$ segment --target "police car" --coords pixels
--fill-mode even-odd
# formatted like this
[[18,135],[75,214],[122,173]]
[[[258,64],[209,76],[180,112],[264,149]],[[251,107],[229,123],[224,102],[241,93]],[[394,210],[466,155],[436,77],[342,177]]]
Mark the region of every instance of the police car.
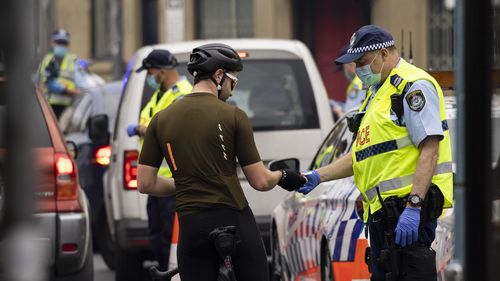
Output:
[[[368,243],[363,222],[363,208],[361,195],[354,183],[353,177],[322,183],[306,196],[296,192],[291,193],[274,209],[272,224],[272,261],[274,280],[334,280],[338,281],[355,280],[370,280],[370,275],[364,261],[365,251]],[[315,157],[309,168],[314,169],[328,164],[350,151],[353,139],[344,116],[336,124],[317,152]],[[438,276],[440,280],[444,280],[444,270],[453,256],[454,250],[454,232],[453,209],[447,209],[444,215],[439,219],[436,231],[436,238],[432,245],[436,251]],[[456,103],[454,97],[446,96],[445,101],[453,153],[455,155],[454,147],[456,127]],[[500,99],[497,95],[493,100],[492,123],[495,129],[494,143],[500,143]],[[492,159],[498,159],[500,154],[500,148],[495,146]],[[493,167],[498,167],[495,162]]]

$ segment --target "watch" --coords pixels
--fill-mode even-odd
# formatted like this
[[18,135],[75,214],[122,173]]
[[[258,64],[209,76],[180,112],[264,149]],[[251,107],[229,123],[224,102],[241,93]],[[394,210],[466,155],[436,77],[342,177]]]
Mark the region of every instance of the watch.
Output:
[[419,195],[415,194],[410,194],[407,199],[407,202],[413,207],[422,207],[424,200]]

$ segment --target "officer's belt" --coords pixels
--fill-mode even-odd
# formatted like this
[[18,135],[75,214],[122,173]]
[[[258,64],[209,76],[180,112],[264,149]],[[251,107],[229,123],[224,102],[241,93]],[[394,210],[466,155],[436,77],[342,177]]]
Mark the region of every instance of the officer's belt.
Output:
[[[377,155],[383,153],[403,148],[412,144],[411,139],[407,136],[400,139],[388,141],[373,145],[363,149],[355,153],[356,158],[357,162],[367,159],[369,157]],[[442,120],[442,127],[443,131],[448,130],[447,120]]]
[[[365,192],[367,197],[370,201],[374,199],[377,195],[377,186],[381,193],[389,191],[398,189],[409,185],[413,183],[414,174],[410,174],[412,175],[407,175],[399,178],[395,178],[387,180],[381,182],[376,186],[369,189]],[[453,172],[453,165],[451,161],[449,162],[444,162],[435,166],[434,175],[449,173]]]

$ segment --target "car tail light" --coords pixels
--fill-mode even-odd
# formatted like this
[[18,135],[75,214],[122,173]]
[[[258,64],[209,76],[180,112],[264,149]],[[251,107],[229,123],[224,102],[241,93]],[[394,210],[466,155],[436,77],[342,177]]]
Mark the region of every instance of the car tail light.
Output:
[[364,212],[363,203],[363,198],[361,194],[355,201],[356,211],[360,219],[363,219]]
[[245,58],[249,57],[249,53],[244,51],[240,51],[239,53],[238,51],[238,55],[241,57],[239,58]]
[[138,155],[139,155],[137,151],[125,151],[124,160],[124,188],[127,190],[133,190],[137,189],[137,171]]
[[55,172],[57,192],[57,207],[58,211],[78,211],[82,209],[78,201],[79,193],[79,187],[76,174],[76,169],[74,164],[72,160],[67,153],[55,153]]
[[76,252],[78,249],[78,245],[74,243],[66,243],[62,245],[62,251],[65,252]]
[[111,156],[112,149],[111,151],[111,146],[108,145],[106,146],[101,147],[96,151],[95,156],[95,161],[97,164],[105,167],[109,165]]

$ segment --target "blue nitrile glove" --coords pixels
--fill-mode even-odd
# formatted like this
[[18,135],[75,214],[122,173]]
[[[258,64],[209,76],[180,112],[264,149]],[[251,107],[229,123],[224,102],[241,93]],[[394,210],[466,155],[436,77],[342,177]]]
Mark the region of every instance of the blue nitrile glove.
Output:
[[319,173],[315,170],[311,171],[308,171],[304,172],[305,177],[306,175],[307,180],[306,184],[305,184],[297,190],[299,192],[303,194],[307,194],[313,190],[316,186],[320,184],[320,177]]
[[420,214],[421,210],[418,208],[406,207],[400,217],[397,225],[395,230],[396,234],[395,243],[404,247],[409,246],[418,240],[418,234],[420,219]]
[[139,127],[139,125],[135,124],[130,124],[127,128],[127,133],[129,137],[131,137],[135,135],[138,135],[138,131],[137,130]]
[[55,93],[59,93],[57,94],[64,92],[65,88],[65,86],[56,79],[52,79],[46,82],[46,86],[49,92]]

